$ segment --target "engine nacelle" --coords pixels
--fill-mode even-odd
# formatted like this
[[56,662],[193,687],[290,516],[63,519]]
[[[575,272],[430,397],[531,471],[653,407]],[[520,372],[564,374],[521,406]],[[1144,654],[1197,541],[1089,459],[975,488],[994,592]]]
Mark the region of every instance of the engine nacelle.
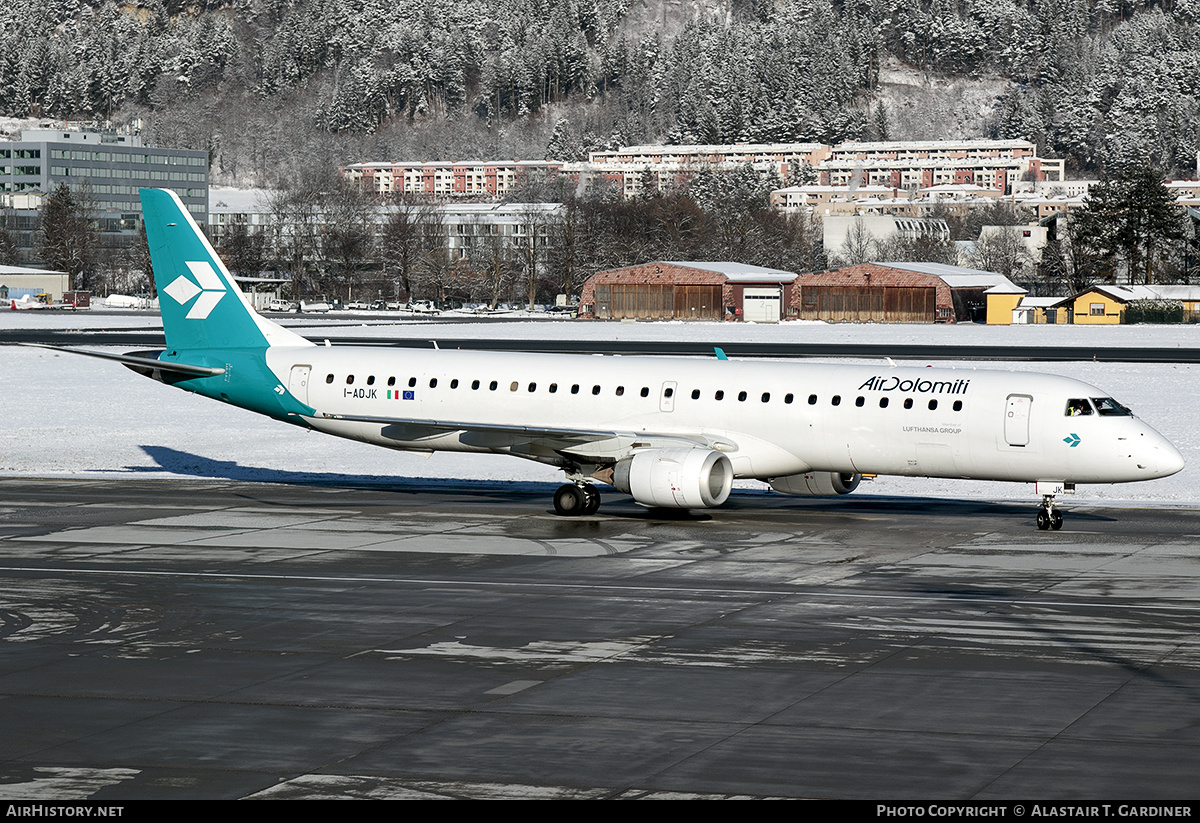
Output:
[[861,473],[811,472],[769,479],[769,483],[774,490],[784,494],[800,496],[832,496],[848,494],[856,489],[861,481]]
[[734,468],[729,458],[721,452],[709,450],[708,449],[654,449],[640,452],[615,464],[612,483],[618,490],[632,495],[637,502],[647,506],[673,508],[691,508],[714,507],[723,504],[730,494]]

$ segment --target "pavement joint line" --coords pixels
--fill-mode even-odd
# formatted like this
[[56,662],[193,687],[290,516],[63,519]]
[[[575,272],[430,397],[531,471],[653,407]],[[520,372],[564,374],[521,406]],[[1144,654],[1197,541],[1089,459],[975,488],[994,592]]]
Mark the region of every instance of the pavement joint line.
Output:
[[1155,611],[1180,612],[1200,611],[1200,602],[1167,604],[1160,601],[1114,603],[1110,601],[1070,600],[1027,600],[1016,598],[975,597],[959,595],[914,595],[833,591],[804,591],[803,587],[768,589],[725,589],[657,586],[599,585],[592,583],[548,583],[505,581],[472,581],[432,579],[273,574],[224,572],[170,572],[164,571],[92,568],[0,567],[0,572],[53,574],[58,575],[95,575],[246,579],[369,584],[374,583],[401,585],[442,586],[477,588],[577,589],[610,592],[653,592],[677,594],[688,593],[773,597],[790,596],[804,592],[809,596],[853,600],[889,600],[901,602],[944,602],[977,605],[1006,605],[1024,607],[1103,607],[1129,611],[1149,609]]

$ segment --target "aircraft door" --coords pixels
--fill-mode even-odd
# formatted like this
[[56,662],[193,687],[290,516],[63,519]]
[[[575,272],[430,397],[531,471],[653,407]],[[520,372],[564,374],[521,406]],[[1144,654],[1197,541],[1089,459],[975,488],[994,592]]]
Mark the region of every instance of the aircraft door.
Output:
[[308,385],[311,367],[307,365],[294,365],[291,370],[289,380],[289,392],[298,400],[302,403],[308,405]]
[[1029,420],[1032,398],[1027,395],[1015,395],[1008,395],[1005,416],[1005,440],[1009,445],[1022,447],[1029,444]]
[[660,397],[660,411],[665,412],[673,412],[675,401],[675,395],[677,388],[677,381],[665,381],[662,385]]

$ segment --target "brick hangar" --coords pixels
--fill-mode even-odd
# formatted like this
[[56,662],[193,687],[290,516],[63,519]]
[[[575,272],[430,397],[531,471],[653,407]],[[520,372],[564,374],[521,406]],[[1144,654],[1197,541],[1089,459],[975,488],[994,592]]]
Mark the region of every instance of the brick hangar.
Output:
[[833,322],[886,322],[943,323],[983,321],[990,296],[1024,292],[1002,275],[943,264],[894,262],[865,263],[828,271],[801,274],[731,262],[691,261],[657,261],[597,273],[584,284],[581,293],[580,316],[598,319],[679,319],[775,322],[794,319]]

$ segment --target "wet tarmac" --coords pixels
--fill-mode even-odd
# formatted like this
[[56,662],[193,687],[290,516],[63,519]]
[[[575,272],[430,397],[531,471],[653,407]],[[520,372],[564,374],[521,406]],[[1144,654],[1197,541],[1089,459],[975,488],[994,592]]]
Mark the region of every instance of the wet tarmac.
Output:
[[1062,532],[1037,532],[1033,501],[1017,504],[853,495],[829,501],[738,492],[723,509],[662,517],[612,493],[597,516],[569,519],[551,513],[551,485],[486,483],[383,486],[257,484],[228,481],[39,480],[0,480],[0,798],[36,799],[427,797],[643,797],[714,796],[925,799],[1177,799],[1194,797],[1200,757],[1200,509],[1069,506]]

